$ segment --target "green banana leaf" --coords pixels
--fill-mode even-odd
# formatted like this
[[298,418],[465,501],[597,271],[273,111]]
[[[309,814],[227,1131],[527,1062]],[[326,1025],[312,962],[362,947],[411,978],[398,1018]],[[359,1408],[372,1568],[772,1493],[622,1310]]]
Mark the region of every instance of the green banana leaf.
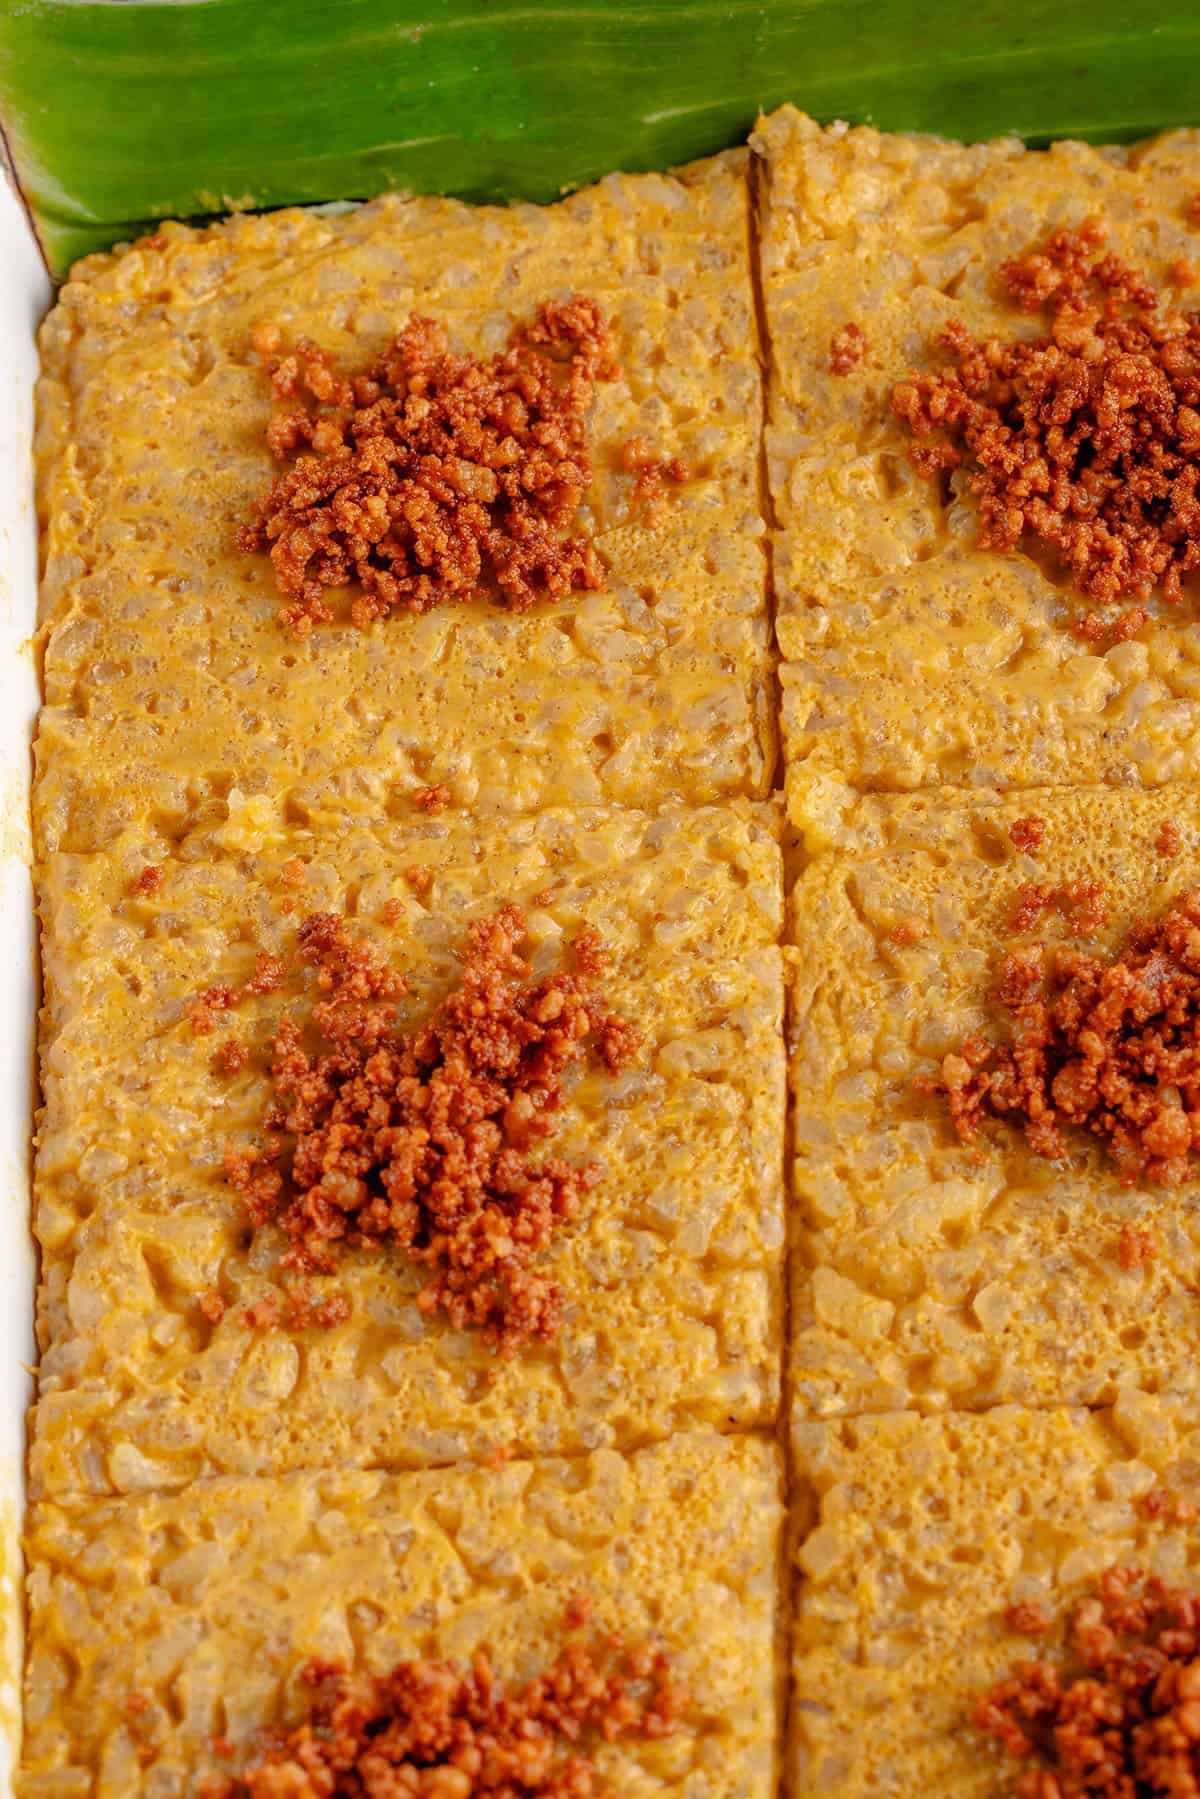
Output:
[[974,139],[1012,130],[1035,142],[1066,135],[1117,140],[1200,119],[1200,7],[1192,0],[992,0],[506,0],[0,0],[0,115],[12,163],[53,271],[61,274],[76,256],[134,235],[162,216],[193,217],[224,210],[364,197],[390,188],[447,192],[473,199],[550,199],[609,170],[665,167],[743,139],[758,110],[790,98],[821,119],[841,117]]

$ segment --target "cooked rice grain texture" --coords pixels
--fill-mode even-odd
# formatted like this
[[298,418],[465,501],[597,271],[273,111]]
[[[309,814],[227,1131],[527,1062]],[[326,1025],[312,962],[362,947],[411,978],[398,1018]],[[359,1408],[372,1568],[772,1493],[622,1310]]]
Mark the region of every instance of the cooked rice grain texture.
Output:
[[[1070,142],[1032,153],[1013,140],[973,146],[835,125],[825,130],[787,106],[762,123],[754,141],[767,169],[762,268],[772,349],[768,436],[770,478],[779,525],[775,557],[789,807],[814,846],[828,842],[856,791],[950,785],[1008,788],[1085,781],[1151,786],[1182,777],[1200,751],[1200,631],[1193,594],[1175,607],[1155,599],[1142,636],[1097,655],[1066,627],[1091,609],[1055,570],[1021,554],[1006,557],[977,548],[978,523],[961,471],[946,495],[910,468],[906,431],[890,410],[891,389],[913,369],[934,366],[930,341],[954,317],[976,336],[1037,336],[1046,322],[1007,303],[994,280],[999,263],[1038,244],[1049,230],[1101,214],[1112,225],[1109,246],[1170,292],[1169,265],[1198,253],[1200,238],[1185,216],[1184,198],[1200,186],[1200,134],[1183,131],[1135,148],[1094,148]],[[845,376],[829,370],[830,336],[849,322],[861,323],[870,338],[866,358]]]
[[[837,854],[817,859],[793,890],[790,912],[790,1075],[794,1096],[793,1186],[799,1219],[792,1353],[797,1416],[897,1408],[977,1407],[1006,1400],[1041,1404],[1110,1402],[1122,1384],[1197,1392],[1195,1345],[1200,1323],[1200,1214],[1195,1187],[1126,1186],[1092,1137],[1072,1132],[1064,1166],[1037,1157],[1011,1123],[988,1121],[976,1156],[957,1139],[944,1096],[922,1096],[913,1085],[975,1031],[1003,1034],[1009,1015],[989,998],[1003,953],[1023,941],[1065,939],[1065,920],[1047,912],[1023,939],[1008,933],[1017,890],[1026,880],[1104,882],[1110,917],[1097,942],[1112,947],[1135,917],[1158,915],[1175,893],[1200,884],[1200,796],[1182,789],[1127,793],[1100,788],[1002,798],[950,792],[863,800]],[[1121,1267],[1120,1236],[1126,1226],[1153,1231],[1156,1253],[1143,1267]],[[1034,853],[1017,850],[1011,828],[1032,813],[1045,822]],[[1167,820],[1180,832],[1180,853],[1164,857],[1155,847]]]
[[[691,1423],[765,1425],[775,1417],[781,1335],[783,1053],[780,874],[775,811],[763,805],[649,816],[592,810],[513,821],[494,841],[452,813],[394,829],[328,821],[308,831],[250,803],[170,856],[158,838],[126,838],[106,857],[53,857],[43,886],[48,1004],[35,1219],[43,1250],[41,1385],[32,1462],[35,1489],[104,1491],[178,1485],[201,1474],[352,1464],[428,1465],[504,1446],[537,1454],[641,1441]],[[241,1310],[276,1291],[277,1234],[249,1234],[243,1203],[222,1178],[224,1144],[254,1140],[270,1093],[262,1052],[295,987],[236,1007],[227,1029],[197,1038],[186,1015],[197,994],[215,980],[245,981],[260,950],[287,951],[297,914],[280,914],[286,868],[305,860],[304,910],[341,910],[352,893],[357,925],[411,976],[400,1019],[419,1018],[454,983],[465,926],[506,898],[525,908],[536,974],[558,965],[574,936],[593,928],[612,954],[603,982],[608,1003],[645,1034],[635,1062],[616,1078],[590,1068],[572,1089],[550,1151],[604,1169],[578,1223],[560,1236],[543,1264],[566,1292],[560,1335],[499,1365],[479,1337],[421,1317],[414,1301],[427,1275],[395,1252],[346,1254],[337,1280],[315,1284],[350,1297],[351,1319],[328,1331],[247,1330]],[[213,1053],[230,1033],[260,1050],[233,1078],[212,1073]],[[152,896],[128,892],[147,861],[165,869]],[[215,1290],[230,1306],[214,1325],[198,1302]],[[416,863],[433,871],[419,893],[404,873]]]
[[[498,1673],[519,1683],[554,1659],[568,1600],[584,1591],[594,1599],[594,1625],[639,1639],[661,1632],[692,1691],[692,1712],[669,1739],[601,1745],[596,1762],[614,1794],[686,1794],[688,1799],[768,1799],[777,1779],[775,1635],[781,1476],[773,1444],[698,1433],[628,1456],[604,1450],[583,1459],[398,1475],[334,1473],[266,1481],[220,1480],[180,1494],[107,1502],[66,1498],[34,1509],[28,1535],[31,1607],[23,1798],[179,1799],[196,1793],[205,1774],[239,1766],[259,1725],[295,1720],[304,1706],[299,1671],[313,1657],[362,1663],[380,1673],[405,1656],[466,1658],[484,1641],[492,1646]],[[232,1763],[213,1754],[211,1739],[225,1735],[235,1747]],[[138,1743],[154,1745],[153,1759],[140,1763]],[[133,1694],[149,1702],[134,1714],[125,1705]]]
[[968,1727],[972,1699],[1018,1660],[1053,1651],[1054,1637],[1033,1640],[1012,1630],[1004,1616],[1011,1604],[1032,1603],[1053,1616],[1077,1603],[1098,1574],[1115,1563],[1135,1563],[1188,1587],[1200,1582],[1200,1544],[1193,1526],[1153,1517],[1145,1499],[1157,1488],[1194,1502],[1200,1495],[1200,1431],[1191,1406],[1129,1393],[1105,1411],[996,1409],[981,1415],[931,1419],[905,1414],[797,1426],[794,1445],[802,1508],[792,1662],[791,1790],[796,1799],[933,1796],[957,1799],[992,1799],[1011,1790],[1015,1768]]
[[[234,788],[312,803],[333,797],[368,814],[410,810],[420,789],[445,783],[456,806],[502,817],[556,803],[699,801],[766,791],[774,736],[757,463],[761,402],[748,258],[746,156],[737,152],[673,177],[613,178],[552,208],[476,209],[437,199],[383,199],[335,217],[289,210],[198,230],[165,226],[161,244],[81,263],[43,330],[39,452],[46,699],[38,746],[37,826],[42,848],[102,848],[122,826],[153,819],[184,830],[205,802]],[[414,310],[442,320],[455,349],[488,355],[546,298],[594,297],[610,319],[623,376],[599,388],[591,425],[598,472],[581,519],[610,565],[608,588],[513,616],[485,598],[357,631],[345,619],[298,646],[277,620],[278,599],[268,558],[234,548],[235,531],[277,468],[262,438],[272,407],[270,384],[247,350],[255,323],[276,322],[290,342],[307,334],[351,368],[378,354]],[[671,496],[661,525],[648,524],[620,455],[631,436],[685,460],[696,476]]]

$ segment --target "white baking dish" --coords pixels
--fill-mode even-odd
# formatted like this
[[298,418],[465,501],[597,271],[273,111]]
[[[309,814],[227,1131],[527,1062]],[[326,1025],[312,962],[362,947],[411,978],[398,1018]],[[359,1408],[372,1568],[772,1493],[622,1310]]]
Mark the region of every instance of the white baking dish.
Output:
[[39,697],[34,655],[37,549],[31,472],[35,329],[49,303],[50,289],[26,220],[0,166],[0,1089],[0,1794],[9,1795],[19,1742],[23,1603],[19,1537],[23,1495],[25,1415],[30,1396],[34,1263],[29,1226],[29,1180],[33,1095],[33,1056],[37,991],[28,816],[31,736]]

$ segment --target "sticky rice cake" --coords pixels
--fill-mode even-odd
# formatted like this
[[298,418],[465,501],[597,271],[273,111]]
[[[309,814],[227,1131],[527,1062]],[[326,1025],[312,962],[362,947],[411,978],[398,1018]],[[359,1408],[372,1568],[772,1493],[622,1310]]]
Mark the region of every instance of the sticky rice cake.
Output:
[[[295,1722],[303,1710],[302,1666],[311,1659],[344,1660],[382,1673],[407,1657],[467,1659],[486,1642],[499,1674],[518,1684],[543,1671],[559,1650],[565,1608],[577,1593],[593,1599],[595,1629],[622,1631],[631,1643],[661,1635],[690,1690],[688,1713],[674,1734],[658,1742],[633,1739],[598,1745],[594,1766],[612,1792],[768,1799],[778,1781],[776,1640],[780,1479],[777,1450],[768,1441],[697,1432],[628,1456],[602,1450],[579,1460],[389,1475],[340,1471],[265,1481],[231,1479],[201,1484],[184,1493],[105,1502],[71,1496],[36,1507],[29,1523],[30,1627],[23,1795],[29,1799],[88,1792],[98,1799],[194,1793],[203,1774],[238,1770],[261,1725]],[[232,1759],[218,1759],[210,1745],[223,1736],[233,1745]],[[134,1718],[126,1705],[134,1693],[149,1703]],[[139,1741],[152,1746],[152,1759],[139,1760]]]
[[[208,799],[235,790],[378,811],[408,809],[417,789],[442,782],[478,818],[562,803],[695,801],[766,792],[773,757],[764,553],[757,494],[760,387],[749,267],[746,155],[736,152],[673,177],[613,178],[552,208],[475,209],[439,199],[385,199],[335,215],[289,211],[197,229],[171,225],[133,250],[79,264],[42,333],[39,470],[46,570],[42,588],[46,699],[38,745],[37,827],[42,848],[102,848],[121,827],[148,817],[181,831]],[[236,549],[234,534],[277,469],[263,441],[273,395],[248,346],[256,322],[277,323],[289,341],[311,337],[353,369],[371,360],[414,311],[444,323],[454,348],[487,356],[543,301],[582,290],[610,316],[622,376],[598,386],[591,427],[597,474],[581,519],[609,564],[608,588],[513,615],[485,598],[355,629],[343,621],[298,644],[281,624],[268,558]],[[639,433],[661,454],[683,456],[695,477],[671,493],[658,526],[636,501],[620,452]]]
[[[689,1424],[768,1424],[775,1415],[781,1335],[783,1053],[780,872],[774,808],[747,804],[664,815],[584,809],[513,821],[494,841],[451,813],[415,828],[345,822],[313,831],[285,822],[281,809],[251,801],[235,816],[164,854],[162,840],[123,838],[106,857],[50,857],[42,886],[48,1002],[35,1215],[43,1252],[40,1328],[43,1354],[31,1465],[35,1491],[176,1486],[200,1474],[348,1464],[426,1465],[503,1446],[536,1454],[642,1441]],[[260,948],[289,954],[299,913],[281,915],[289,863],[308,864],[300,911],[354,908],[356,927],[410,975],[400,1020],[419,1020],[453,983],[466,924],[511,899],[525,908],[537,973],[558,964],[561,943],[593,928],[611,951],[606,1000],[645,1034],[633,1064],[615,1078],[590,1068],[570,1091],[551,1150],[605,1170],[581,1220],[563,1232],[546,1257],[568,1298],[561,1334],[500,1364],[479,1338],[421,1318],[414,1299],[428,1276],[399,1254],[347,1255],[332,1288],[350,1297],[352,1318],[332,1331],[247,1330],[243,1305],[277,1292],[278,1234],[249,1232],[244,1203],[223,1178],[224,1147],[260,1141],[269,1099],[266,1052],[276,1019],[300,997],[296,984],[226,1015],[255,1054],[240,1075],[220,1078],[211,1066],[221,1033],[197,1038],[187,1013],[213,980],[244,981]],[[214,1328],[198,1304],[218,1291],[231,1308]],[[163,870],[153,894],[130,891],[147,863]],[[414,864],[433,871],[427,893],[405,878]]]
[[1144,1502],[1154,1489],[1194,1505],[1200,1497],[1200,1431],[1194,1407],[1128,1392],[1110,1410],[1037,1410],[1005,1406],[980,1415],[922,1418],[910,1413],[799,1425],[794,1436],[800,1524],[809,1526],[797,1552],[788,1787],[795,1799],[929,1796],[978,1799],[1012,1791],[1021,1770],[969,1727],[971,1701],[1019,1661],[1055,1650],[1062,1634],[1032,1642],[1012,1629],[1004,1614],[1013,1604],[1028,1603],[1061,1620],[1110,1565],[1136,1565],[1181,1585],[1200,1578],[1200,1543],[1193,1525],[1175,1523],[1173,1506],[1155,1520]]
[[[793,891],[790,909],[790,1075],[794,1102],[793,1189],[798,1218],[791,1354],[797,1416],[896,1408],[972,1408],[1007,1400],[1035,1404],[1108,1402],[1123,1385],[1196,1393],[1195,1341],[1200,1319],[1200,1213],[1196,1186],[1126,1185],[1093,1137],[1072,1131],[1066,1166],[1037,1157],[1011,1123],[985,1122],[978,1154],[958,1142],[944,1097],[920,1095],[913,1086],[975,1032],[1004,1034],[1006,1017],[990,997],[1002,955],[1019,942],[1007,925],[1022,882],[1103,881],[1111,919],[1096,941],[1113,946],[1136,917],[1156,918],[1176,894],[1200,882],[1200,795],[1189,789],[1123,792],[1102,788],[1008,797],[948,792],[863,800],[839,850],[812,863]],[[1117,1254],[1125,1225],[1150,1228],[1158,1246],[1149,1265],[1123,1270]],[[1015,820],[1033,813],[1045,823],[1045,841],[1033,854],[1020,852],[1009,835]],[[1035,924],[1029,938],[1056,941],[1067,926],[1051,911]],[[1158,834],[1168,820],[1179,830],[1180,853],[1161,854]]]
[[[1151,623],[1133,640],[1097,655],[1065,626],[1089,608],[1048,563],[982,551],[965,471],[951,478],[949,502],[907,462],[907,433],[890,411],[890,392],[912,369],[938,366],[931,342],[952,318],[977,337],[1037,336],[1045,320],[1019,312],[996,287],[997,265],[1041,242],[1049,231],[1099,214],[1111,225],[1110,247],[1165,287],[1171,264],[1200,254],[1200,232],[1186,221],[1186,202],[1200,187],[1200,134],[1183,131],[1131,149],[1062,143],[1045,152],[1025,151],[1016,139],[972,146],[837,125],[825,130],[787,106],[762,123],[753,141],[766,166],[761,265],[771,346],[768,459],[776,515],[775,571],[789,808],[815,847],[835,835],[839,816],[858,790],[905,790],[940,784],[1009,788],[1089,782],[1152,786],[1185,777],[1200,752],[1200,626],[1191,609],[1150,600]],[[849,322],[866,331],[867,358],[843,377],[830,371],[831,338]]]

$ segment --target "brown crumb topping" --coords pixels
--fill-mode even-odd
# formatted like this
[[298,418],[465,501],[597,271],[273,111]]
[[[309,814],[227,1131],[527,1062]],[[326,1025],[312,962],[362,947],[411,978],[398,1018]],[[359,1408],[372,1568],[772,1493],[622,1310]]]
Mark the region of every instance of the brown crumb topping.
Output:
[[232,1009],[244,998],[269,995],[282,988],[287,976],[287,968],[282,960],[265,952],[259,952],[251,975],[240,988],[225,982],[219,982],[202,991],[190,1008],[189,1019],[196,1035],[209,1034],[214,1028],[217,1016]]
[[1146,1517],[1153,1520],[1164,1520],[1185,1525],[1194,1523],[1200,1514],[1200,1510],[1194,1502],[1160,1485],[1152,1489],[1143,1499],[1141,1509]]
[[150,896],[157,892],[164,878],[164,869],[157,865],[147,865],[140,872],[131,885],[130,891],[136,896]]
[[588,422],[596,385],[617,377],[608,324],[595,302],[577,295],[567,302],[544,302],[533,321],[514,331],[509,348],[485,361],[451,353],[444,329],[430,318],[412,317],[379,360],[358,375],[344,375],[321,348],[305,340],[286,352],[277,327],[261,325],[252,336],[282,407],[268,424],[267,443],[278,460],[296,459],[270,486],[239,535],[240,547],[270,554],[283,603],[282,620],[301,639],[332,616],[326,590],[355,583],[352,619],[360,627],[397,609],[420,613],[491,590],[512,611],[603,584],[603,564],[593,544],[578,528],[579,509],[593,477]]
[[1117,1256],[1120,1267],[1126,1272],[1136,1271],[1152,1263],[1158,1251],[1157,1238],[1152,1230],[1128,1222],[1123,1225],[1118,1239]]
[[214,1055],[214,1069],[220,1074],[231,1077],[242,1071],[248,1063],[250,1054],[247,1044],[236,1038],[229,1038],[220,1045]]
[[1071,1618],[1061,1659],[1023,1661],[975,1703],[974,1726],[1025,1767],[1012,1784],[1013,1799],[1196,1799],[1200,1792],[1200,1596],[1134,1568],[1115,1568],[1101,1577],[1096,1594],[1081,1602]]
[[1053,1628],[1053,1621],[1041,1607],[1032,1602],[1020,1602],[1009,1607],[1005,1613],[1004,1620],[1007,1628],[1017,1634],[1035,1637],[1049,1634]]
[[302,857],[294,857],[285,864],[281,872],[281,880],[284,885],[292,889],[303,889],[307,882],[307,865]]
[[1178,824],[1173,819],[1167,819],[1161,824],[1155,839],[1155,849],[1159,855],[1168,858],[1173,858],[1179,854],[1182,848],[1183,840]]
[[318,1293],[308,1281],[300,1280],[288,1284],[277,1292],[264,1297],[243,1308],[238,1318],[243,1327],[254,1330],[280,1328],[291,1333],[302,1333],[309,1330],[331,1330],[345,1322],[351,1315],[350,1303],[343,1293]]
[[1110,956],[1067,946],[1028,945],[1004,957],[995,997],[1011,1018],[1005,1041],[975,1037],[944,1059],[937,1079],[922,1083],[922,1090],[945,1093],[957,1134],[963,1143],[975,1143],[985,1114],[1013,1121],[1037,1154],[1056,1160],[1066,1155],[1066,1129],[1083,1129],[1101,1141],[1125,1180],[1175,1185],[1195,1176],[1194,1151],[1200,1140],[1200,889],[1182,895],[1156,922],[1135,922],[1119,950]]
[[975,339],[958,321],[945,328],[940,341],[951,362],[933,374],[914,374],[893,390],[892,408],[912,434],[911,459],[920,473],[931,478],[966,463],[979,509],[982,546],[1009,552],[1029,537],[1052,549],[1083,594],[1106,605],[1126,599],[1144,601],[1157,589],[1170,601],[1181,598],[1181,581],[1200,564],[1200,314],[1172,311],[1143,275],[1103,249],[1108,227],[1093,219],[1077,230],[1056,231],[1042,248],[1001,266],[1000,280],[1016,306],[1048,315],[1049,335],[1006,342]]
[[420,864],[412,864],[405,870],[405,878],[408,884],[417,895],[427,895],[433,884],[433,871],[428,865]]
[[851,320],[843,325],[832,337],[830,346],[829,367],[831,374],[837,377],[845,377],[854,371],[864,360],[868,351],[868,340],[861,326]]
[[1108,910],[1104,884],[1092,881],[1079,880],[1065,883],[1023,882],[1018,888],[1008,920],[1008,930],[1015,935],[1027,934],[1037,926],[1043,914],[1049,910],[1057,913],[1070,933],[1078,937],[1090,937],[1107,922]]
[[332,1272],[335,1247],[395,1245],[429,1272],[418,1303],[429,1314],[442,1313],[458,1328],[475,1327],[503,1351],[557,1332],[562,1306],[561,1290],[537,1263],[556,1233],[578,1214],[600,1171],[542,1153],[563,1102],[565,1076],[591,1056],[613,1073],[631,1057],[639,1038],[634,1027],[607,1011],[593,982],[604,958],[590,934],[576,945],[577,973],[560,971],[535,981],[520,951],[525,922],[516,906],[508,905],[470,929],[460,982],[418,1029],[397,1031],[394,1005],[405,984],[333,914],[313,914],[297,928],[299,959],[315,971],[318,996],[307,1031],[294,1017],[283,1016],[275,1033],[271,1074],[276,1099],[263,1148],[226,1151],[227,1177],[245,1200],[254,1226],[277,1225],[291,1241],[283,1265],[307,1274]]
[[622,446],[621,459],[623,468],[637,477],[634,487],[634,500],[644,511],[650,523],[659,523],[665,515],[667,499],[672,489],[676,489],[692,479],[692,471],[682,458],[663,456],[657,453],[647,438],[636,434]]
[[227,1310],[227,1303],[221,1294],[214,1289],[203,1294],[198,1301],[198,1308],[205,1319],[214,1325],[220,1322]]
[[452,789],[445,783],[422,786],[414,792],[413,799],[417,808],[431,816],[439,815],[451,806],[453,799]]
[[1015,820],[1010,829],[1010,840],[1016,849],[1022,853],[1033,854],[1040,848],[1045,838],[1047,826],[1044,818],[1035,814],[1029,814]]
[[887,941],[899,947],[910,947],[923,940],[928,934],[928,928],[922,920],[916,917],[906,917],[898,920],[889,927],[886,933]]
[[1125,610],[1115,617],[1108,613],[1097,611],[1090,611],[1072,621],[1069,628],[1074,635],[1091,649],[1102,652],[1135,638],[1150,621],[1150,613],[1141,607],[1134,607]]
[[1185,207],[1185,216],[1189,224],[1200,230],[1200,192],[1190,198]]
[[221,982],[214,984],[202,991],[190,1008],[189,1017],[194,1032],[198,1035],[209,1034],[214,1027],[217,1015],[231,1009],[238,1001],[239,991],[228,983]]
[[[406,1660],[381,1677],[315,1661],[303,1670],[308,1715],[294,1729],[267,1735],[267,1749],[239,1776],[210,1776],[203,1789],[204,1799],[468,1799],[595,1799],[604,1792],[591,1756],[597,1744],[628,1740],[656,1741],[672,1735],[685,1713],[689,1698],[666,1650],[652,1640],[628,1647],[618,1635],[585,1640],[569,1635],[547,1671],[513,1691],[495,1673],[486,1647],[467,1665],[435,1660]],[[578,1610],[568,1614],[567,1630],[577,1630]]]

